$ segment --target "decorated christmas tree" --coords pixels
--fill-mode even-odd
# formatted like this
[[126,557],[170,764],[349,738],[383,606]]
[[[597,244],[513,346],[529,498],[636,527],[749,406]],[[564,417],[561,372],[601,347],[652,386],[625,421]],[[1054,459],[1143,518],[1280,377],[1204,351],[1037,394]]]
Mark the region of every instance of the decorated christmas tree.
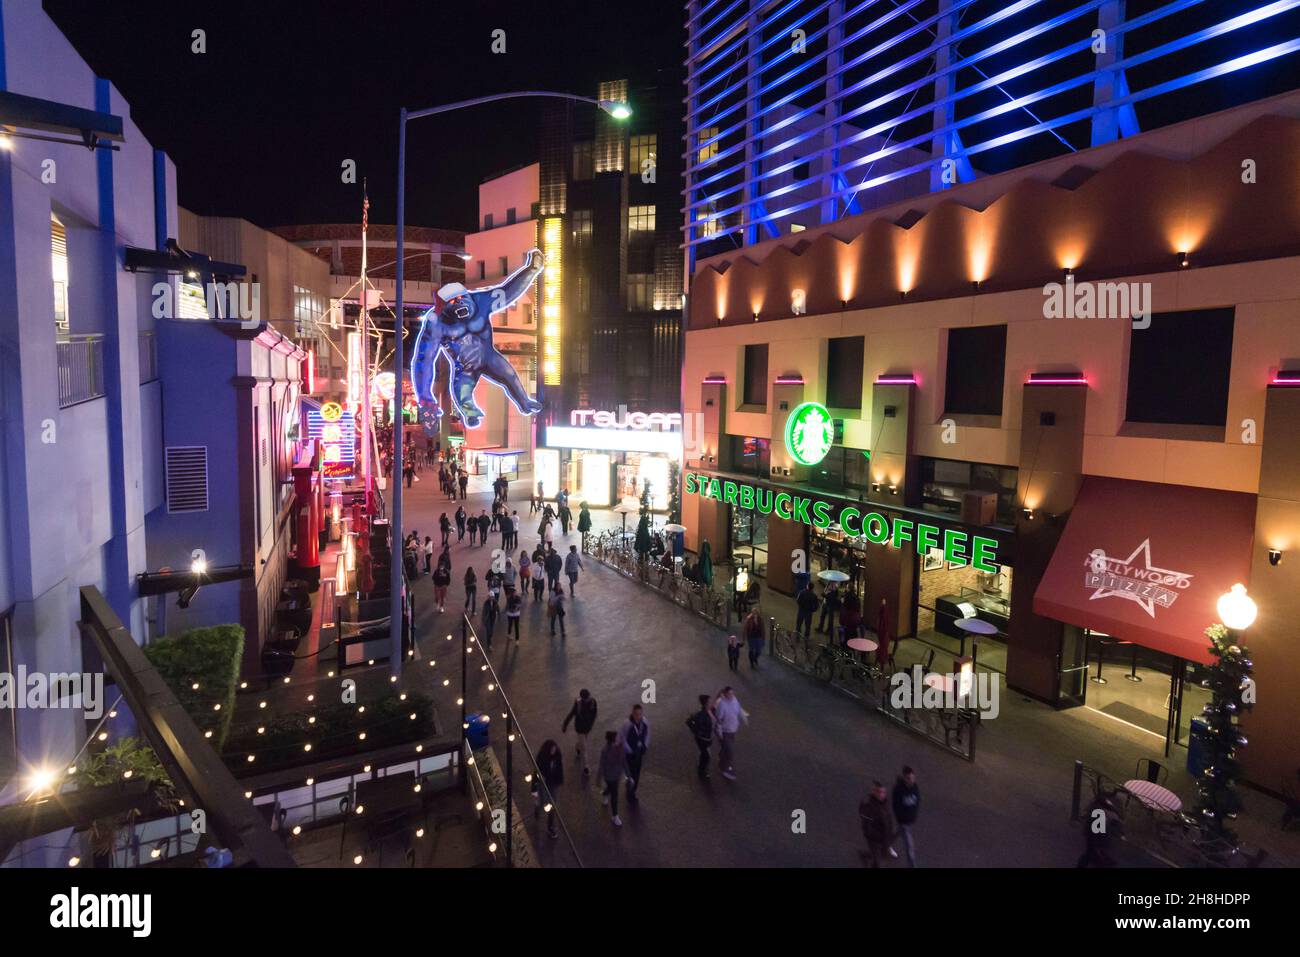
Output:
[[681,509],[680,486],[681,482],[680,467],[676,461],[670,461],[669,468],[669,495],[668,510],[670,523],[681,523]]
[[1212,699],[1203,709],[1203,719],[1207,726],[1207,745],[1204,769],[1198,781],[1198,813],[1203,831],[1236,843],[1236,836],[1229,824],[1237,815],[1242,803],[1235,787],[1239,769],[1236,753],[1248,743],[1239,726],[1239,718],[1252,708],[1254,700],[1253,665],[1244,646],[1236,643],[1238,637],[1223,624],[1215,624],[1204,632],[1211,642],[1211,652],[1215,659],[1202,685],[1211,691]]

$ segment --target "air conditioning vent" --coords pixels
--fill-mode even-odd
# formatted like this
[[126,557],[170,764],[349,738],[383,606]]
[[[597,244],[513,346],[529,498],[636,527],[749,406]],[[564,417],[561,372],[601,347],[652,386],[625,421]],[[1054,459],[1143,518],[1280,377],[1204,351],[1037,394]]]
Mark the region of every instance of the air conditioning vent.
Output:
[[208,472],[206,447],[194,446],[190,447],[166,447],[165,455],[167,512],[171,513],[204,512],[208,510]]

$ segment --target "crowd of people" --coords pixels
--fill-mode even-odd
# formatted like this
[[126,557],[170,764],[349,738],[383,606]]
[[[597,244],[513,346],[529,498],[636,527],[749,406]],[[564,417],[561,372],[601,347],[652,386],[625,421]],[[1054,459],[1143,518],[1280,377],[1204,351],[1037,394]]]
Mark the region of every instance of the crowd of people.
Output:
[[[431,576],[436,610],[445,613],[453,580],[452,541],[476,548],[488,545],[492,534],[501,536],[482,574],[468,561],[461,577],[465,614],[472,618],[485,650],[490,651],[501,619],[505,619],[506,639],[519,643],[524,605],[544,607],[550,636],[566,637],[567,604],[576,598],[576,587],[585,567],[578,544],[562,545],[573,527],[585,537],[591,528],[591,516],[584,502],[574,524],[567,488],[546,500],[540,482],[530,496],[530,516],[538,516],[537,541],[532,550],[518,546],[522,520],[509,501],[509,481],[501,477],[492,482],[493,504],[475,514],[465,503],[468,478],[461,462],[435,448],[427,467],[437,467],[443,494],[458,504],[454,514],[440,513],[437,538],[412,531],[406,538],[409,577]],[[545,814],[548,835],[558,837],[555,795],[565,784],[565,749],[560,743],[572,729],[574,769],[584,784],[594,776],[613,828],[622,827],[621,804],[634,809],[641,801],[639,790],[651,745],[651,726],[642,704],[638,703],[600,733],[600,707],[590,689],[582,688],[562,718],[559,737],[545,739],[535,757],[538,772],[532,783],[536,817]],[[866,845],[862,861],[873,868],[903,853],[909,866],[916,865],[915,827],[920,809],[920,792],[913,769],[904,766],[891,790],[876,780],[858,805],[859,822]],[[698,695],[698,707],[684,722],[696,749],[695,771],[700,781],[707,781],[715,764],[723,779],[737,781],[737,744],[751,717],[729,684],[714,694]],[[838,636],[841,642],[864,633],[861,611],[854,591],[825,582],[820,598],[806,573],[797,583],[798,631],[809,635],[819,610],[818,632]],[[727,640],[728,668],[738,672],[741,650],[747,651],[750,669],[757,669],[766,643],[764,620],[757,609],[757,582],[751,578],[754,587],[735,596],[741,625]],[[711,578],[712,564],[705,548],[696,562],[684,561],[683,574],[695,580]],[[655,556],[669,568],[673,560],[672,547],[661,540]]]

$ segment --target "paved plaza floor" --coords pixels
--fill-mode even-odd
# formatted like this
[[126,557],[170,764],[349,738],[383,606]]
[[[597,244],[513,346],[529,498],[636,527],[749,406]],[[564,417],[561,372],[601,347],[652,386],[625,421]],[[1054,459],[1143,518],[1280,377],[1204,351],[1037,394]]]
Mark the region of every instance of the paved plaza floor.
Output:
[[[857,803],[874,778],[891,785],[903,764],[915,767],[923,798],[916,843],[922,867],[1072,866],[1083,848],[1078,826],[1069,822],[1073,762],[1076,758],[1120,781],[1130,778],[1138,757],[1160,758],[1161,744],[1122,724],[1079,709],[1062,713],[1002,688],[1000,716],[980,726],[976,761],[970,763],[875,715],[859,703],[767,656],[752,670],[742,654],[739,672],[728,671],[725,632],[587,557],[575,599],[568,603],[567,638],[550,637],[544,604],[525,601],[521,642],[506,642],[502,618],[490,654],[533,748],[554,737],[566,752],[565,783],[558,793],[558,806],[585,864],[600,866],[861,866]],[[561,734],[561,722],[578,691],[585,686],[600,703],[593,741],[621,725],[633,703],[644,700],[652,735],[636,808],[623,807],[624,828],[613,828],[593,778],[584,781],[574,760],[574,733]],[[437,656],[437,669],[410,669],[402,681],[432,688],[447,726],[458,720],[459,644],[444,639],[459,630],[466,562],[473,563],[481,582],[500,535],[492,533],[489,547],[457,543],[452,533],[453,582],[444,613],[433,607],[431,579],[423,575],[414,583],[421,657]],[[721,778],[715,762],[711,781],[695,777],[696,747],[684,723],[701,693],[713,694],[730,683],[751,718],[738,735],[735,782]],[[1270,849],[1270,864],[1300,863],[1300,836],[1277,832],[1280,804],[1248,789],[1240,829],[1247,839]],[[440,513],[454,509],[429,474],[406,493],[405,527],[435,537]],[[536,546],[538,518],[528,514],[526,482],[516,482],[510,503],[522,516],[520,547]],[[469,709],[499,712],[499,704],[476,671],[471,681]],[[471,485],[467,511],[491,506],[491,490],[478,478]],[[1185,772],[1174,767],[1169,784],[1190,803],[1195,793]],[[622,516],[594,510],[597,528],[618,526]],[[580,538],[573,530],[554,544],[563,552]],[[453,679],[449,689],[431,676]],[[496,721],[494,744],[502,745]]]

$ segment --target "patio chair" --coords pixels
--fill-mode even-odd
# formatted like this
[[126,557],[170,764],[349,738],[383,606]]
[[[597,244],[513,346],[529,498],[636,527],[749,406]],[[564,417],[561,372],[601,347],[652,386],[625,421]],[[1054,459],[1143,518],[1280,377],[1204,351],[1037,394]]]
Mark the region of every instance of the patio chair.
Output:
[[1136,764],[1135,777],[1162,786],[1168,781],[1168,769],[1159,763],[1148,758],[1140,758]]

